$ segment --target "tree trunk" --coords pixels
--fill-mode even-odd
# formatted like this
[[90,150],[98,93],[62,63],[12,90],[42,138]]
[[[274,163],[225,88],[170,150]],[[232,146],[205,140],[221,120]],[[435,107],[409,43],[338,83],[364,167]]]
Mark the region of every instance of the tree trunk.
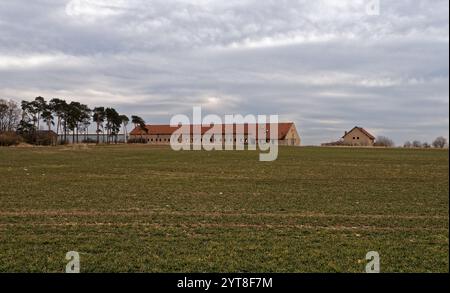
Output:
[[66,143],[67,137],[67,124],[65,120],[63,124],[64,138],[64,143]]
[[50,144],[51,145],[53,145],[53,139],[51,137],[51,132],[50,134],[51,130],[51,122],[49,122],[51,121],[47,122],[48,130],[48,136]]
[[60,121],[60,117],[58,117],[56,130],[57,136],[57,137],[56,144],[59,138],[59,133]]
[[99,124],[97,121],[97,146],[99,143]]

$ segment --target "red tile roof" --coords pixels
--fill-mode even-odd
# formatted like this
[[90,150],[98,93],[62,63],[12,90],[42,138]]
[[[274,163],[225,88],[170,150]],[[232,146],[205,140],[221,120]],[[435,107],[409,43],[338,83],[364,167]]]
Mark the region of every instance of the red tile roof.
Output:
[[[171,135],[176,130],[181,127],[172,127],[169,125],[146,125],[147,133],[138,127],[131,131],[130,135],[138,136],[143,135]],[[278,139],[280,140],[284,139],[294,123],[290,122],[286,123],[278,123]],[[257,130],[258,124],[244,124],[244,132],[240,134],[248,135],[250,129],[250,132],[253,128]],[[222,125],[218,125],[221,129],[221,134],[225,135],[226,126],[231,127],[231,125],[220,124]],[[203,135],[213,127],[201,126],[201,134]],[[268,134],[266,138],[270,137],[270,125],[268,122],[266,125],[266,130]],[[235,127],[240,125],[233,124],[233,134],[236,135],[237,133],[237,127]],[[193,133],[194,125],[189,125],[191,134]]]

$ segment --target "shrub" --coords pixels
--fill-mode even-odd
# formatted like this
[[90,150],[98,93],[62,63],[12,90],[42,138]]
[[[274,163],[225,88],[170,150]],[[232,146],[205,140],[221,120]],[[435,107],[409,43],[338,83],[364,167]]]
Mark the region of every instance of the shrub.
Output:
[[421,141],[415,140],[412,142],[412,146],[415,148],[422,148],[423,146],[424,145],[420,142]]
[[436,148],[445,148],[447,145],[447,139],[441,136],[441,137],[436,138],[433,142],[432,145]]
[[21,137],[15,133],[13,132],[2,132],[4,133],[0,133],[0,146],[8,146],[17,145],[21,142],[23,141]]

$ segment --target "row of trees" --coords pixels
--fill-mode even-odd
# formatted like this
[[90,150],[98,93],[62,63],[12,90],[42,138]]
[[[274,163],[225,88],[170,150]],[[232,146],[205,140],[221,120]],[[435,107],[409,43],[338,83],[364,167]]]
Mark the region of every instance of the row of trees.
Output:
[[[125,115],[121,115],[114,108],[106,107],[96,107],[92,109],[86,105],[75,101],[67,102],[63,99],[55,98],[48,101],[40,96],[31,101],[22,101],[20,106],[13,101],[0,100],[0,132],[15,132],[23,137],[29,142],[36,143],[39,136],[40,130],[44,125],[47,130],[47,135],[51,135],[51,130],[55,129],[61,143],[67,143],[69,135],[72,135],[72,142],[77,144],[80,140],[80,136],[84,137],[83,141],[88,141],[88,136],[89,128],[92,122],[95,123],[97,137],[95,142],[100,143],[100,136],[103,136],[103,141],[107,143],[117,143],[119,135],[122,129],[125,139],[127,136],[127,126],[131,120]],[[145,129],[145,122],[140,116],[131,116],[134,125]]]
[[[437,148],[444,148],[448,147],[447,139],[441,136],[439,137],[438,137],[430,144],[426,142],[422,142],[417,140],[405,142],[403,146],[405,148],[432,148],[430,147]],[[374,145],[377,146],[391,147],[395,146],[393,140],[387,137],[382,136],[378,136],[376,140]]]
[[404,145],[405,148],[432,148],[430,147],[439,148],[444,148],[448,147],[447,139],[441,136],[439,137],[438,137],[430,144],[426,142],[422,142],[418,140],[410,141],[405,142]]
[[[448,147],[447,139],[441,136],[435,139],[432,144],[426,143],[428,142],[423,142],[423,143],[417,140],[411,141],[413,142],[408,141],[404,143],[403,147],[406,148],[432,148],[430,147],[439,148],[444,148]],[[376,140],[374,145],[376,146],[391,147],[395,146],[393,140],[387,137],[382,136],[378,136]]]

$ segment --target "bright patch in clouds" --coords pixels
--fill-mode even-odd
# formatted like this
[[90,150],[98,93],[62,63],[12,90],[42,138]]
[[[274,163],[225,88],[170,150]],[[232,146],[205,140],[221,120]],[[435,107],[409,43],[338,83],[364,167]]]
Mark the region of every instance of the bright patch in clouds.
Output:
[[102,17],[116,15],[120,14],[126,6],[127,1],[123,0],[71,0],[66,6],[65,10],[68,16],[75,16]]
[[215,105],[219,103],[219,99],[215,97],[209,97],[207,100],[209,104]]
[[[265,37],[261,39],[254,40],[246,39],[241,42],[236,43],[232,43],[229,47],[238,49],[245,48],[249,48],[251,49],[268,47],[285,46],[290,45],[312,43],[324,43],[330,41],[339,39],[339,35],[329,34],[317,35],[313,34],[305,35],[300,33],[298,34],[285,35],[270,37]],[[340,37],[349,39],[353,36],[342,36]]]
[[60,54],[33,54],[29,55],[0,55],[0,70],[4,70],[29,69],[46,67],[50,66],[55,67],[69,67],[87,65],[86,58],[80,57],[81,58]]

